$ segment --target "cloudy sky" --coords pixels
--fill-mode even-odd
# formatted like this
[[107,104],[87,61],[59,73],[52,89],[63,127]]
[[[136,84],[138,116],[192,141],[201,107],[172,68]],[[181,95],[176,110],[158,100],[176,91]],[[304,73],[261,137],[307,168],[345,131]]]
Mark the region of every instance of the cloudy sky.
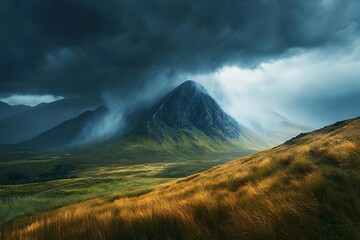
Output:
[[175,0],[171,1],[155,0],[142,1],[134,0],[110,0],[106,1],[92,0],[29,0],[25,1],[1,0],[0,5],[0,99],[11,99],[17,103],[27,103],[45,96],[46,100],[74,97],[88,97],[110,95],[128,99],[132,95],[137,96],[160,92],[190,78],[194,79],[204,84],[226,110],[241,120],[247,121],[245,116],[266,117],[263,110],[276,111],[292,119],[310,126],[316,127],[341,119],[360,115],[360,0],[234,0],[223,1],[215,0]]

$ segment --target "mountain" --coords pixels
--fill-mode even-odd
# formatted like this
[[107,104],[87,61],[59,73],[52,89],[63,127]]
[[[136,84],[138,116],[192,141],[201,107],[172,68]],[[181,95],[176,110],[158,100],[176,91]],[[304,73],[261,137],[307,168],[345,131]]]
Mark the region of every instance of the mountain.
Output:
[[205,88],[199,84],[193,81],[186,81],[176,88],[162,99],[160,101],[150,112],[148,121],[145,122],[145,131],[156,139],[160,143],[164,141],[164,134],[161,129],[161,124],[163,123],[170,127],[177,128],[196,128],[200,130],[208,136],[216,136],[225,139],[229,138],[234,139],[239,137],[241,133],[241,127],[235,120],[224,112],[214,99],[210,97]]
[[12,108],[21,108],[21,111],[16,111],[16,113],[0,118],[0,144],[11,143],[15,143],[33,138],[47,130],[58,125],[67,120],[74,118],[82,112],[95,109],[99,104],[99,100],[89,99],[70,98],[48,103],[43,103],[34,107],[18,106],[9,106]]
[[280,144],[292,137],[297,135],[301,133],[312,131],[313,129],[307,126],[302,125],[294,121],[289,119],[274,111],[264,110],[263,109],[262,114],[267,114],[265,119],[258,117],[250,122],[249,128],[260,135],[270,139],[276,144]]
[[85,236],[100,236],[104,239],[253,239],[359,239],[360,197],[360,118],[335,123],[310,133],[302,134],[283,144],[274,148],[235,160],[231,162],[185,178],[175,180],[152,191],[139,196],[103,198],[84,202],[57,210],[48,214],[41,215],[36,219],[30,217],[25,227],[23,222],[9,227],[9,239],[45,239],[49,236],[56,236],[60,239],[81,239]]
[[100,118],[104,116],[107,110],[105,107],[99,107],[92,111],[86,111],[74,118],[66,121],[57,126],[52,128],[49,130],[30,140],[22,141],[17,145],[27,147],[34,148],[49,148],[61,146],[71,146],[82,140],[78,138],[80,137],[83,130],[86,125],[96,121]]
[[0,119],[6,118],[20,113],[31,108],[31,107],[23,105],[16,105],[12,106],[6,103],[0,101]]
[[[113,148],[111,154],[130,145],[138,145],[142,143],[144,148],[150,149],[167,150],[177,148],[187,152],[192,148],[201,151],[248,150],[256,150],[265,148],[271,145],[269,141],[255,134],[248,129],[242,126],[231,117],[223,111],[213,98],[208,94],[204,87],[192,81],[186,81],[158,101],[152,106],[125,113],[124,117],[129,124],[126,130],[117,133],[110,139],[100,142],[96,142],[96,146],[92,145],[85,152],[94,151],[107,152],[110,144]],[[94,120],[94,115],[98,118],[104,117],[112,111],[97,110],[96,111],[88,112],[55,127],[28,141],[22,142],[22,146],[36,147],[40,148],[57,147],[61,147],[85,143],[89,141],[80,142],[75,140],[80,137],[82,131],[82,139],[86,138],[85,131],[93,131],[89,127]],[[116,132],[117,126],[113,126]]]

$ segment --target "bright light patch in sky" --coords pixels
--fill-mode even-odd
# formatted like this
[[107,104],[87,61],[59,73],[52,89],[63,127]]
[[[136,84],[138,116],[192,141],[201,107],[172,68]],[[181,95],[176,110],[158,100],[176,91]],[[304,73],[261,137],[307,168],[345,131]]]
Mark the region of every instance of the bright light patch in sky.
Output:
[[263,125],[271,122],[269,111],[274,111],[306,125],[317,128],[333,122],[358,116],[359,112],[360,86],[360,41],[355,41],[351,48],[331,52],[320,50],[311,51],[264,63],[255,69],[245,69],[233,66],[227,66],[212,74],[192,76],[190,78],[202,83],[223,107],[229,113],[239,121],[249,126],[255,121],[261,121]]
[[46,94],[48,95],[29,95],[15,94],[11,96],[6,98],[1,98],[0,101],[4,102],[10,105],[18,105],[35,106],[41,103],[48,103],[64,99],[62,96],[57,96]]

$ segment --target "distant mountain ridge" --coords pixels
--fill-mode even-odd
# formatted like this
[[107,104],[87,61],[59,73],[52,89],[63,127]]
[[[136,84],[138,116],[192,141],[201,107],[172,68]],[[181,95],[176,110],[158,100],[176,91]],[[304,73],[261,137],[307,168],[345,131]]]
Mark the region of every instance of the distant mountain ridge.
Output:
[[262,136],[273,140],[276,144],[280,144],[289,139],[301,133],[305,132],[309,132],[315,130],[307,126],[302,125],[283,116],[275,111],[268,110],[262,112],[267,115],[266,121],[260,118],[255,119],[249,124],[249,128]]
[[[92,110],[100,105],[98,100],[90,99],[67,98],[65,99],[49,103],[45,103],[32,107],[17,105],[19,106],[6,106],[7,117],[0,118],[0,144],[18,143],[18,142],[33,138],[58,125],[77,116],[81,113],[88,110]],[[0,116],[1,114],[1,104],[0,106]],[[16,113],[10,115],[10,113],[14,112]],[[22,108],[19,111],[18,108]]]
[[67,146],[75,144],[80,141],[79,137],[81,136],[81,133],[86,125],[91,122],[95,121],[102,117],[106,113],[107,109],[103,106],[91,111],[86,111],[76,117],[66,121],[58,125],[30,140],[22,141],[19,145],[24,147],[47,148]]
[[13,105],[13,106],[1,101],[0,102],[0,119],[6,118],[17,114],[27,110],[27,109],[31,108],[31,107],[23,105]]

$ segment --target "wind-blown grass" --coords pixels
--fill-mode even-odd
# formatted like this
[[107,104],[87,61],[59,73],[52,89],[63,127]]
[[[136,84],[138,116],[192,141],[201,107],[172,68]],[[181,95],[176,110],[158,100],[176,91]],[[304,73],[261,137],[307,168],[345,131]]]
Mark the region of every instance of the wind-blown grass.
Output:
[[275,148],[233,161],[227,164],[215,167],[208,171],[176,181],[143,195],[135,197],[124,197],[116,199],[96,199],[81,203],[42,215],[34,219],[23,219],[7,224],[5,230],[6,239],[180,239],[360,239],[360,119],[356,119],[322,129]]

